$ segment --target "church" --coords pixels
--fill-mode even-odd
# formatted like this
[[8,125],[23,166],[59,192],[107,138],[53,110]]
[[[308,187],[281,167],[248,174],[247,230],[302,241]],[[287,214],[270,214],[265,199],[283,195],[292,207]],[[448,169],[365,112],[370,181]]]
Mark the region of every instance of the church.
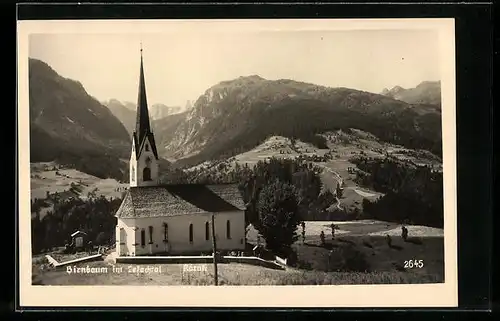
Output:
[[159,184],[159,159],[153,132],[150,125],[145,83],[142,52],[141,47],[139,86],[135,132],[132,135],[130,166],[130,187],[126,193],[121,205],[115,214],[117,218],[116,233],[116,248],[117,256],[162,255],[194,255],[202,253],[211,253],[213,249],[212,238],[212,214],[215,222],[215,238],[218,251],[243,250],[245,246],[245,205],[236,184],[207,185],[195,184]]

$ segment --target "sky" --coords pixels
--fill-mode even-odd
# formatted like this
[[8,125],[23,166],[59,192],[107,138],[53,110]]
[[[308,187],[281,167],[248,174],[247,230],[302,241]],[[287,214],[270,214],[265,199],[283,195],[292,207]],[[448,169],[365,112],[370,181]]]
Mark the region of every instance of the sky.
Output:
[[210,87],[220,82],[237,78],[241,76],[258,75],[267,79],[290,79],[332,87],[345,87],[377,93],[397,85],[407,88],[414,87],[423,81],[440,80],[438,32],[431,30],[304,30],[300,31],[280,30],[232,31],[228,29],[211,30],[188,29],[177,31],[124,34],[82,33],[59,33],[31,34],[29,40],[29,56],[44,61],[63,77],[80,81],[88,93],[101,101],[112,99],[136,102],[140,61],[140,47],[142,42],[146,86],[149,104],[162,103],[171,106],[184,106],[187,100],[194,101]]

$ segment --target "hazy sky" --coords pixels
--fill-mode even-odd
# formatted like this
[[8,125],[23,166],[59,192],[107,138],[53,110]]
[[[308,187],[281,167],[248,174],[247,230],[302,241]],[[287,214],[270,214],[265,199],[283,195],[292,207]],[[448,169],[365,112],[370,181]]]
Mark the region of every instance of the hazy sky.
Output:
[[29,56],[45,61],[62,76],[80,81],[89,94],[100,100],[114,99],[136,102],[140,55],[140,44],[142,40],[147,93],[149,104],[158,103],[184,106],[187,100],[195,100],[211,86],[225,80],[256,74],[267,79],[291,79],[334,87],[346,87],[379,93],[385,87],[390,88],[394,86],[413,87],[424,80],[440,80],[438,33],[430,30],[293,31],[221,32],[197,32],[193,30],[180,32],[137,34],[36,34],[30,36]]

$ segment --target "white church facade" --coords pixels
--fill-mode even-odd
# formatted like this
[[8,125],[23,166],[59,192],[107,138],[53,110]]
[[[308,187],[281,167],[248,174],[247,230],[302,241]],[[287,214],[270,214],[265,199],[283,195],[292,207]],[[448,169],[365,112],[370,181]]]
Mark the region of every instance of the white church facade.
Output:
[[212,214],[215,222],[215,238],[218,251],[231,250],[243,250],[245,246],[245,205],[236,184],[207,185],[195,184],[159,184],[159,160],[153,133],[150,126],[145,84],[142,53],[141,49],[140,73],[136,125],[132,138],[132,149],[130,161],[130,187],[126,193],[121,205],[115,215],[117,219],[116,232],[116,250],[118,256],[131,256],[160,254],[171,255],[211,253],[213,248],[212,233]]

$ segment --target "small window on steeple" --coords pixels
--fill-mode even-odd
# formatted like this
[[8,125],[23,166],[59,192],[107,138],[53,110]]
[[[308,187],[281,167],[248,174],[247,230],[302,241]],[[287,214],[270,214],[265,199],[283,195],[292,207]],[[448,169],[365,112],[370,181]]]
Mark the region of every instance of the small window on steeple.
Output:
[[149,151],[149,146],[150,145],[146,144],[145,149],[147,151]]
[[150,181],[151,179],[151,171],[147,166],[145,169],[144,167],[143,174],[143,181]]

